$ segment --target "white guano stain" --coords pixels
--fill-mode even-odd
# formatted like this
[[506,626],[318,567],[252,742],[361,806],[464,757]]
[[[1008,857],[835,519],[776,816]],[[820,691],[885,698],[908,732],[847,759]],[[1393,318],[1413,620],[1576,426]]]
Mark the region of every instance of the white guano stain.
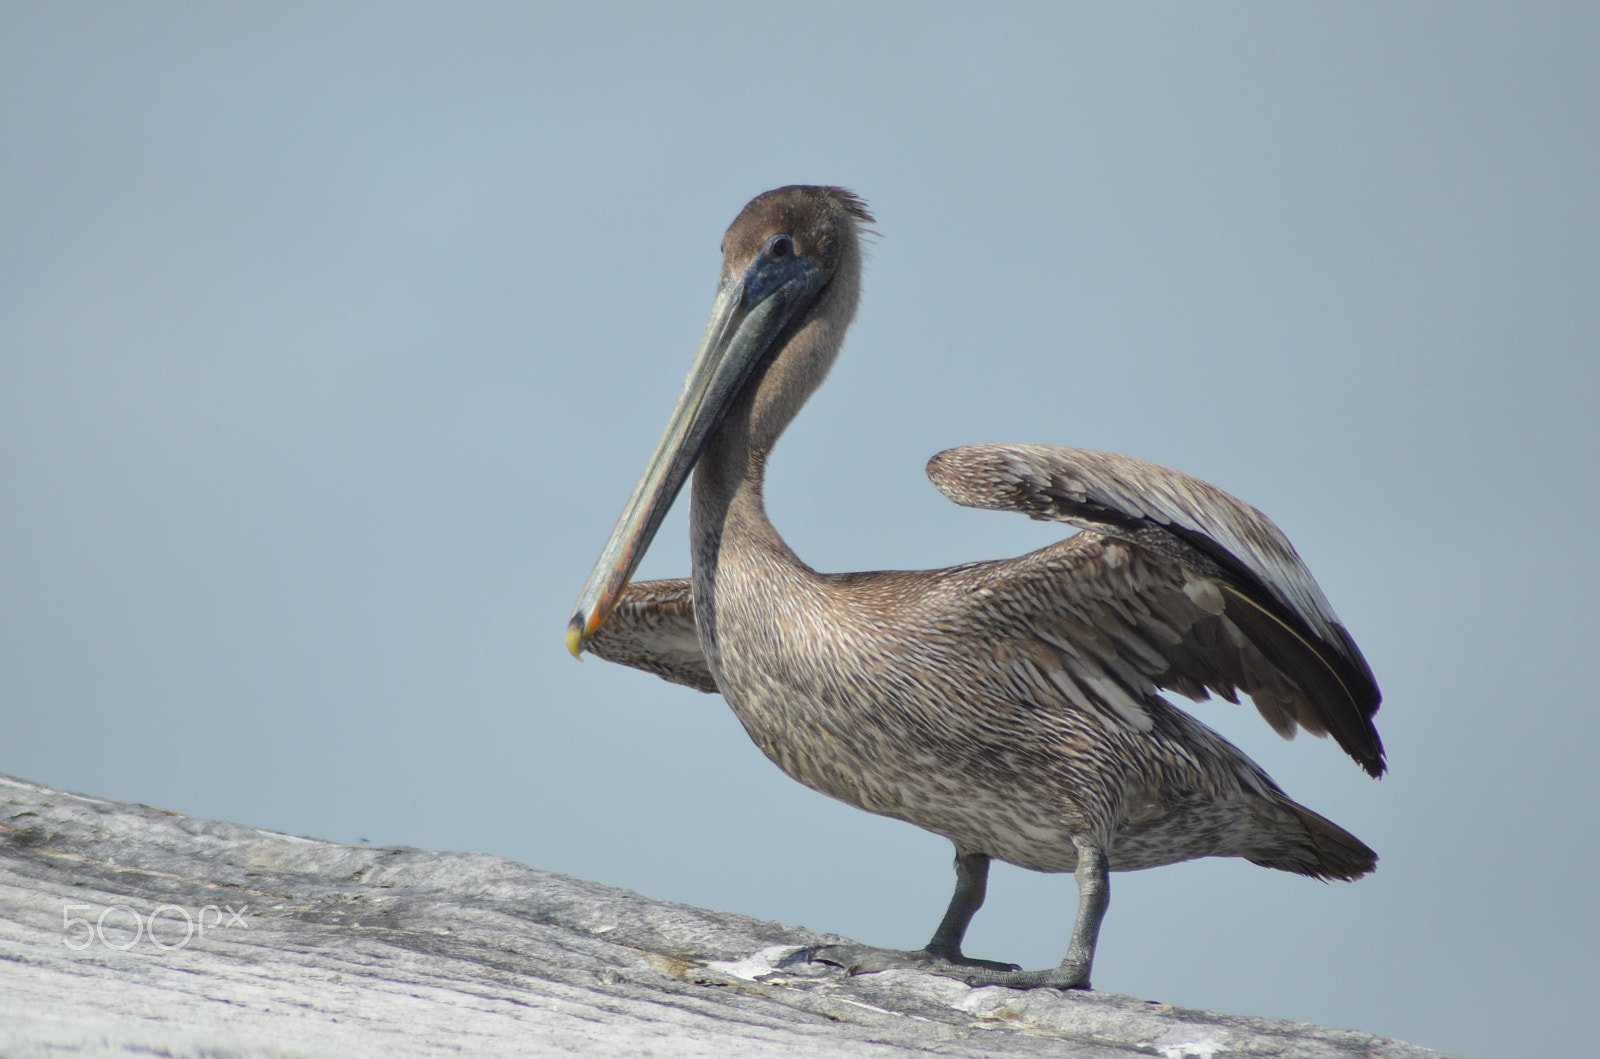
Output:
[[705,966],[709,969],[745,980],[755,981],[761,975],[773,973],[780,969],[774,966],[775,962],[795,952],[797,947],[793,945],[779,945],[768,947],[735,961],[708,961]]
[[1165,1059],[1211,1059],[1226,1048],[1224,1044],[1208,1037],[1197,1041],[1169,1044],[1153,1044],[1147,1046],[1156,1048]]

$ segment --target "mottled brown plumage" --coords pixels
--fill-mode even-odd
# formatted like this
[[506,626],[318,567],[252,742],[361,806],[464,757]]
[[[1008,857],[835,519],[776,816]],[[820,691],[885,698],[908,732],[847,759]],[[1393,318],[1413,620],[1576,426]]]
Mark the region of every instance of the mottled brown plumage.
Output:
[[[1358,839],[1290,799],[1239,750],[1161,697],[1162,688],[1197,699],[1246,695],[1277,732],[1329,734],[1374,777],[1383,771],[1383,751],[1372,721],[1380,696],[1366,663],[1284,535],[1260,512],[1197,479],[1125,456],[1036,445],[982,445],[951,449],[930,461],[929,477],[956,502],[1074,524],[1085,532],[1018,558],[928,571],[821,575],[799,560],[768,521],[761,496],[770,448],[830,368],[860,298],[860,224],[872,220],[857,197],[836,188],[782,188],[753,199],[726,233],[719,303],[672,423],[583,594],[568,637],[573,645],[703,690],[720,689],[757,746],[787,774],[820,792],[949,837],[957,849],[958,892],[927,948],[907,955],[878,950],[829,955],[864,971],[909,963],[977,981],[1086,988],[1111,870],[1133,870],[1203,856],[1232,856],[1318,878],[1355,879],[1373,868],[1376,858]],[[1039,871],[1077,873],[1081,905],[1066,960],[1037,973],[963,957],[960,939],[980,903],[991,857]],[[662,515],[692,466],[692,580],[625,585]]]
[[691,584],[688,578],[630,583],[603,629],[586,643],[586,650],[603,659],[649,672],[667,681],[712,694],[718,689],[701,648],[695,626]]

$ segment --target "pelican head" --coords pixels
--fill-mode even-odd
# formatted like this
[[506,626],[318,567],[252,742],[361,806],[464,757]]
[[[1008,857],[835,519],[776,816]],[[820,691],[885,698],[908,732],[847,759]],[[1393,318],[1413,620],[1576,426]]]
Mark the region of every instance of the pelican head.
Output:
[[567,647],[576,657],[607,618],[642,559],[660,525],[709,441],[735,409],[748,426],[751,449],[763,455],[828,372],[859,302],[860,225],[872,220],[863,202],[851,192],[835,187],[791,186],[769,191],[750,201],[726,231],[718,290],[709,320],[668,423],[579,596],[567,630]]

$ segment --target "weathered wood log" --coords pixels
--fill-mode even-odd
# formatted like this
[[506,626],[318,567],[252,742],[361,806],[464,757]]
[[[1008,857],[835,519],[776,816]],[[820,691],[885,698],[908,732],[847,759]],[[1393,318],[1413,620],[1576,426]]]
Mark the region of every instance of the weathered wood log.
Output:
[[1257,1056],[1421,1059],[1438,1053],[1366,1034],[1274,1020],[1217,1015],[1108,994],[979,988],[907,970],[847,978],[836,967],[794,959],[807,946],[845,939],[648,898],[483,855],[341,845],[75,795],[0,776],[0,1053],[6,1056],[156,1054],[173,1057],[522,1055],[953,1056]]

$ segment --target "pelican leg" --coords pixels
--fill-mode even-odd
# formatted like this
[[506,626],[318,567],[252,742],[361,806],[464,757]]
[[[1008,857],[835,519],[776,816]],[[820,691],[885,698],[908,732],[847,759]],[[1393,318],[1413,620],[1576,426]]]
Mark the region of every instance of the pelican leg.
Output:
[[958,849],[955,864],[957,879],[956,888],[949,906],[933,937],[922,951],[956,965],[975,965],[1001,969],[1014,968],[1015,965],[999,964],[992,961],[970,960],[960,951],[963,939],[973,917],[984,903],[991,858],[984,854],[963,853]]
[[960,949],[971,920],[985,900],[990,861],[988,855],[962,852],[958,847],[955,863],[957,882],[955,892],[944,916],[929,943],[922,950],[906,951],[857,946],[821,946],[807,951],[806,958],[843,966],[850,975],[865,974],[895,968],[913,968],[960,978],[975,972],[995,974],[1021,973],[1018,965],[966,957]]
[[1067,953],[1058,967],[1037,971],[1016,971],[1002,972],[974,971],[964,976],[969,985],[999,985],[1017,988],[1052,987],[1062,989],[1089,989],[1091,968],[1100,926],[1109,903],[1109,864],[1105,851],[1084,840],[1078,843],[1078,864],[1075,875],[1079,891],[1079,905]]

